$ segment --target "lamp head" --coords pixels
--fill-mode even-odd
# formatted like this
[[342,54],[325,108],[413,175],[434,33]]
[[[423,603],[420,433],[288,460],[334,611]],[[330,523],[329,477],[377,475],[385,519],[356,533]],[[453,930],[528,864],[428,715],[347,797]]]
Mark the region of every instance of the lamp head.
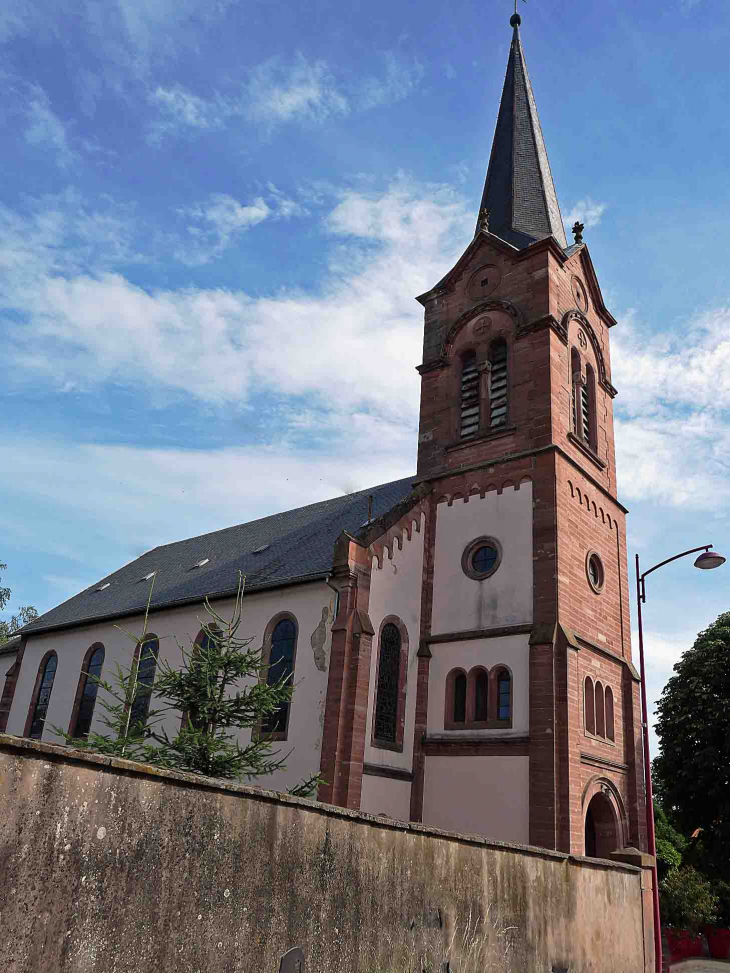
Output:
[[713,569],[719,567],[725,563],[726,558],[718,552],[711,549],[700,554],[696,559],[694,563],[694,567],[704,570]]

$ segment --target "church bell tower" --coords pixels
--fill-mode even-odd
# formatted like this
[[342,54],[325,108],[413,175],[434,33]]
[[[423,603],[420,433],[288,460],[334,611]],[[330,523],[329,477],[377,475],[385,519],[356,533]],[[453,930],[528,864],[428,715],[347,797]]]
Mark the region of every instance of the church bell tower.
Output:
[[603,857],[629,844],[646,849],[638,674],[631,660],[625,513],[617,495],[609,335],[616,322],[605,305],[580,223],[573,228],[575,242],[568,244],[523,50],[519,16],[515,13],[507,71],[474,237],[455,267],[419,300],[425,311],[417,480],[432,487],[418,673],[412,818],[443,827],[478,830],[468,812],[460,822],[453,806],[470,800],[496,819],[487,833],[513,835],[545,848]]

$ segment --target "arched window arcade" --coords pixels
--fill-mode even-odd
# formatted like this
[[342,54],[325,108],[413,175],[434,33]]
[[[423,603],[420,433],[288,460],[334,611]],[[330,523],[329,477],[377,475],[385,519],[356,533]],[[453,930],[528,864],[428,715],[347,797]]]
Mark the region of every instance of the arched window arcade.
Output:
[[468,729],[509,728],[512,724],[512,678],[509,670],[505,665],[494,666],[491,671],[481,666],[474,667],[468,673],[462,668],[451,669],[446,678],[445,689],[444,729]]

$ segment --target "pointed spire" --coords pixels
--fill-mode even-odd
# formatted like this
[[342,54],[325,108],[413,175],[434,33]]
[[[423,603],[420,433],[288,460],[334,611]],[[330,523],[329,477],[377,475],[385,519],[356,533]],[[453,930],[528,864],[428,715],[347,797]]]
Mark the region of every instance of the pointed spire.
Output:
[[489,215],[489,231],[520,249],[552,234],[563,249],[568,246],[519,33],[521,18],[516,12],[510,20],[513,35],[504,86],[479,216],[486,210]]

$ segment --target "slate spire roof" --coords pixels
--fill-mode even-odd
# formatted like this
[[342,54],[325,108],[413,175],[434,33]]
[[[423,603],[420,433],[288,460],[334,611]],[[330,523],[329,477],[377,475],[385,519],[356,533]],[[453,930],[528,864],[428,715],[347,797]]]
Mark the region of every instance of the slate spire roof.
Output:
[[521,18],[516,13],[509,22],[514,29],[505,80],[481,205],[489,214],[489,231],[521,250],[535,241],[553,235],[562,248],[567,248],[567,242],[519,32]]

